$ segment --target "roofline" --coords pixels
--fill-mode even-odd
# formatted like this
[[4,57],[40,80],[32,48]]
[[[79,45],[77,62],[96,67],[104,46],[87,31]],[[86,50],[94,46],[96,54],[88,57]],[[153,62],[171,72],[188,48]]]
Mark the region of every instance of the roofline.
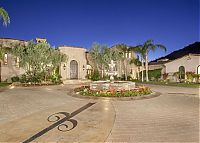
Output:
[[[181,49],[177,49],[177,50],[173,51],[165,56],[162,57],[160,57],[152,61],[156,61],[165,58],[166,56],[169,56],[170,54],[180,51],[190,46],[195,44],[195,43],[200,43],[200,41],[197,41],[191,44],[188,44],[187,46],[185,46],[182,48]],[[185,54],[184,56],[182,56],[183,57],[189,54]],[[174,59],[175,61],[176,59]],[[178,57],[181,58],[181,57]],[[190,53],[189,53],[190,54]],[[172,61],[173,61],[173,60]]]
[[[149,65],[163,65],[169,62],[171,62],[171,60],[167,61],[164,62],[166,63],[162,62],[164,63],[152,62],[153,63],[149,62]],[[173,61],[173,60],[172,59],[172,61]]]
[[82,49],[86,49],[87,51],[87,49],[82,47],[76,46],[64,45],[60,45],[62,46],[58,46],[58,48],[65,47],[78,48]]
[[0,36],[0,39],[11,40],[15,40],[19,41],[28,42],[27,40],[24,40],[12,38],[1,38]]
[[172,62],[176,60],[178,60],[184,57],[189,56],[200,56],[200,54],[193,54],[189,53],[189,54],[183,56],[179,58],[172,60],[168,62],[164,63],[165,64]]

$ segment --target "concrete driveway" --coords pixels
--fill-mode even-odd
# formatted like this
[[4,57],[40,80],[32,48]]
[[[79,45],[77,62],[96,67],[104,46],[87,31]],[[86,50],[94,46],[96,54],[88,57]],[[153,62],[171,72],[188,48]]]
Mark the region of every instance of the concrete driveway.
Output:
[[[140,100],[120,101],[96,99],[81,99],[69,96],[69,90],[75,86],[73,85],[66,85],[62,86],[37,87],[19,88],[13,88],[0,93],[0,142],[27,142],[31,141],[52,142],[199,142],[199,97],[198,99],[199,89],[176,87],[150,86],[153,90],[161,92],[161,96],[149,99]],[[63,123],[56,123],[63,119]],[[52,117],[52,120],[47,120],[48,118]],[[66,130],[72,128],[74,129],[68,131]],[[57,120],[59,115],[60,120]]]

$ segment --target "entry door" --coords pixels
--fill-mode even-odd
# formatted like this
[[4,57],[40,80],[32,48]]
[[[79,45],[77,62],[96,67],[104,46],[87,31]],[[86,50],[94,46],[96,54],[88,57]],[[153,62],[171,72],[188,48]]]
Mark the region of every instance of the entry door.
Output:
[[78,65],[77,61],[73,60],[70,62],[70,79],[78,79]]

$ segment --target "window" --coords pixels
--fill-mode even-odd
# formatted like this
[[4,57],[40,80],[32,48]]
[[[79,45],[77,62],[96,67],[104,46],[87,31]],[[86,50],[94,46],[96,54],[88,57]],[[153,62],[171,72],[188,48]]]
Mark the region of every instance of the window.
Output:
[[179,79],[185,79],[185,67],[184,66],[180,66],[179,69]]
[[125,58],[128,58],[128,53],[126,51],[125,56]]
[[200,74],[200,64],[197,68],[197,74]]
[[19,67],[19,57],[16,57],[15,62],[16,67],[20,68]]
[[6,52],[4,55],[4,65],[7,65],[8,63],[8,54]]
[[125,54],[125,58],[131,58],[131,52],[126,52]]
[[131,58],[131,52],[127,53],[129,54],[128,58]]

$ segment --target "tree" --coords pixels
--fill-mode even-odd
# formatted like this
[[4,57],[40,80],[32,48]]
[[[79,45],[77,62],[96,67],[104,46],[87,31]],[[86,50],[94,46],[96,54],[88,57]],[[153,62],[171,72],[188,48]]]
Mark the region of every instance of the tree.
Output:
[[3,21],[3,25],[6,26],[10,23],[10,18],[8,14],[5,9],[1,7],[0,10],[0,17],[2,17]]
[[57,49],[52,48],[49,44],[45,43],[34,43],[33,41],[29,41],[27,45],[23,44],[18,45],[14,48],[12,50],[12,54],[17,57],[19,58],[19,65],[25,69],[28,76],[29,75],[31,77],[36,77],[38,74],[43,73],[44,75],[44,80],[46,81],[47,76],[51,74],[52,74],[52,72],[56,70],[56,69],[61,63],[66,61],[66,55],[59,53],[61,52]]
[[103,57],[103,64],[104,64],[106,69],[110,68],[109,67],[110,62],[111,64],[111,60],[116,61],[117,61],[122,58],[122,55],[120,51],[114,48],[104,48],[102,53]]
[[127,79],[128,74],[127,71],[127,66],[129,63],[128,64],[128,60],[126,56],[129,52],[130,50],[130,49],[127,45],[123,44],[119,44],[115,46],[119,51],[119,53],[120,51],[122,55],[121,58],[123,66],[125,78],[126,81]]
[[121,54],[118,50],[111,48],[109,48],[109,47],[105,45],[101,45],[97,43],[94,43],[92,46],[92,47],[89,52],[90,56],[91,55],[93,63],[94,63],[95,67],[99,72],[100,74],[101,72],[101,77],[102,79],[104,75],[104,71],[108,69],[109,67],[110,62],[111,64],[111,60],[117,61],[117,60],[121,58]]
[[103,74],[102,64],[103,66],[103,53],[102,55],[104,47],[104,46],[101,45],[97,43],[93,43],[93,44],[89,52],[90,55],[92,60],[95,67],[93,68],[97,69],[98,72],[101,73],[101,78]]
[[146,77],[146,81],[148,82],[149,81],[148,74],[148,55],[150,51],[154,51],[159,48],[165,51],[167,50],[165,46],[160,44],[154,44],[154,41],[152,40],[147,40],[143,45],[139,45],[139,47],[141,47],[145,52],[145,63]]
[[[133,57],[130,61],[130,64],[135,64],[136,65],[138,69],[137,74],[137,79],[140,80],[140,67],[142,64],[142,63],[139,58],[139,55],[137,58]],[[142,72],[143,72],[143,71],[142,70]]]
[[144,80],[144,73],[143,72],[144,66],[145,52],[146,54],[145,47],[144,49],[142,45],[139,45],[134,47],[132,46],[131,45],[130,50],[134,51],[135,53],[139,54],[140,59],[141,63],[138,62],[139,66],[140,64],[142,68],[141,73],[142,71],[142,83]]

